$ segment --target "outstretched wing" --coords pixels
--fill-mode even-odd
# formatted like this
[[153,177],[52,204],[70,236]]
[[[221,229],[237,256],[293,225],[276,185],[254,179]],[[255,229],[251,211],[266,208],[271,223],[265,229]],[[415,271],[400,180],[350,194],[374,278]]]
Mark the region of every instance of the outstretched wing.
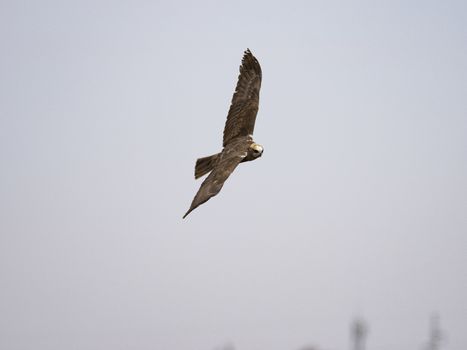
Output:
[[220,158],[215,167],[205,180],[203,182],[193,200],[189,209],[182,218],[184,218],[192,211],[200,205],[204,203],[214,196],[218,194],[222,188],[226,180],[242,160],[246,157],[248,148],[251,142],[246,141],[244,137],[226,146],[220,156]]
[[252,54],[248,48],[244,54],[240,68],[240,72],[235,92],[232,99],[225,126],[223,136],[223,146],[225,146],[233,139],[239,136],[245,136],[253,134],[256,116],[258,111],[259,103],[259,95],[262,75],[261,68],[257,60]]

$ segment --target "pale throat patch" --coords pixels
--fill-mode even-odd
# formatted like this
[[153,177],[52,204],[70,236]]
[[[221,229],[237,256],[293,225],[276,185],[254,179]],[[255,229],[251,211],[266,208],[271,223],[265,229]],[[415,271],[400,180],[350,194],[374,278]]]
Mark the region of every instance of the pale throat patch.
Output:
[[256,151],[262,153],[263,151],[263,147],[261,145],[254,143],[253,142],[250,146],[250,148],[251,148]]

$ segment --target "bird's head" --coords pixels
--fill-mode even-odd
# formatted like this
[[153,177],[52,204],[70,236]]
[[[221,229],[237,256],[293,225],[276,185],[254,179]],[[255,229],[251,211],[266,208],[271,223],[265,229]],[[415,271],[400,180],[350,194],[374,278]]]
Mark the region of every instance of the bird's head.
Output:
[[262,146],[256,143],[252,143],[250,146],[249,151],[253,159],[261,157],[262,154],[264,149],[263,148]]

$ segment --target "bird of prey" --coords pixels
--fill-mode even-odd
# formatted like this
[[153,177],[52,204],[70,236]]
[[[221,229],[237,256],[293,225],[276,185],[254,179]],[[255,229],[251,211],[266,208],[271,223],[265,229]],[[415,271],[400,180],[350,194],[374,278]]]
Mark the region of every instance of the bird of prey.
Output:
[[195,180],[204,175],[210,173],[201,185],[191,204],[190,208],[183,217],[184,218],[192,211],[200,205],[219,193],[227,179],[230,175],[241,162],[251,161],[261,157],[263,150],[262,146],[254,142],[252,137],[259,105],[259,95],[261,84],[262,74],[260,65],[249,49],[247,49],[244,54],[236,87],[226,121],[223,134],[223,151],[207,157],[197,159],[195,167]]

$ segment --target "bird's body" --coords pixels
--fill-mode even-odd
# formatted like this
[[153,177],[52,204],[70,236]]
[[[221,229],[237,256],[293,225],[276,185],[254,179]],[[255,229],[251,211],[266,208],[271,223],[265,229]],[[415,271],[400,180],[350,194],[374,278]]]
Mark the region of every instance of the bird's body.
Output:
[[195,168],[195,177],[196,179],[210,172],[206,179],[204,180],[195,196],[189,209],[183,217],[184,218],[194,209],[219,193],[224,183],[239,163],[254,160],[262,156],[263,151],[263,147],[253,141],[252,137],[259,104],[259,94],[262,76],[260,64],[248,49],[244,54],[236,89],[234,93],[225,126],[223,137],[223,148],[221,152],[210,156],[198,159]]

